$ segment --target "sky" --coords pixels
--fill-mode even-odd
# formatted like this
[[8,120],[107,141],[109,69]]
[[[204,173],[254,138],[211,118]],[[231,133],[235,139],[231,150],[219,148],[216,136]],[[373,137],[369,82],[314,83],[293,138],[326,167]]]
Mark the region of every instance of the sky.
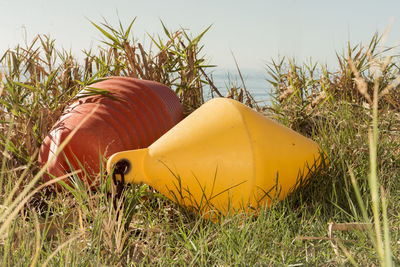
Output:
[[102,23],[104,18],[112,25],[117,26],[119,21],[126,26],[133,18],[137,17],[133,27],[134,34],[140,42],[149,43],[145,33],[153,35],[163,34],[161,19],[170,30],[176,30],[182,27],[189,30],[195,36],[212,24],[210,31],[203,38],[204,50],[209,63],[227,69],[236,67],[231,53],[234,53],[240,67],[246,69],[263,70],[268,62],[283,56],[296,58],[299,63],[310,59],[335,67],[335,52],[345,49],[348,40],[353,44],[368,42],[376,30],[381,33],[391,25],[387,46],[400,44],[400,0],[372,0],[338,0],[334,1],[314,0],[229,0],[203,0],[199,1],[183,0],[148,0],[120,0],[116,1],[95,0],[68,0],[0,0],[0,54],[18,44],[29,43],[36,34],[47,34],[56,40],[56,47],[71,50],[75,56],[83,56],[82,50],[97,47],[102,39],[101,34],[88,22]]

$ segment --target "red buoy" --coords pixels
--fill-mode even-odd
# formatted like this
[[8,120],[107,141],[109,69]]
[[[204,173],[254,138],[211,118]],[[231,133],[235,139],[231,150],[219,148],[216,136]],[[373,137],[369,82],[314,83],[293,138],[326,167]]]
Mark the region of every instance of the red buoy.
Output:
[[[47,171],[54,176],[58,177],[75,170],[84,169],[87,174],[80,173],[79,177],[92,185],[93,180],[100,171],[101,162],[116,152],[148,147],[183,118],[182,106],[176,94],[168,87],[156,82],[126,77],[112,77],[106,80],[90,85],[91,88],[106,90],[110,93],[111,97],[98,94],[78,99],[66,108],[45,139],[40,149],[39,162],[42,167],[55,153],[59,146],[76,127],[92,110],[96,109],[92,115],[84,121],[83,125],[78,129],[64,149],[50,164]],[[49,175],[44,176],[45,181],[51,179]]]

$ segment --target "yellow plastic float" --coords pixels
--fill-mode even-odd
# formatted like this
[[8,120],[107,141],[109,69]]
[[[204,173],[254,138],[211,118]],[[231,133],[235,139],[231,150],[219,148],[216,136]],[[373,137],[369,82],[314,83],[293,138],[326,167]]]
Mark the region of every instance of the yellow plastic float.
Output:
[[[185,206],[193,208],[209,216],[211,211],[226,214],[240,211],[253,212],[266,205],[273,199],[282,199],[293,189],[298,185],[299,178],[306,177],[309,172],[321,164],[320,149],[315,142],[265,117],[237,101],[224,98],[217,98],[209,101],[175,126],[147,148],[116,153],[109,158],[107,165],[107,169],[109,173],[116,164],[123,166],[123,178],[126,183],[145,183],[151,186],[169,198]],[[116,173],[116,178],[121,180],[122,176]]]

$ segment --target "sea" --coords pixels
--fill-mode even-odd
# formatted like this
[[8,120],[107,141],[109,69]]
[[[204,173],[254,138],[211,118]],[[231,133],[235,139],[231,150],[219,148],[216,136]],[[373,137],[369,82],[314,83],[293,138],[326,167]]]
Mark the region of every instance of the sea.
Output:
[[[241,74],[246,88],[251,94],[258,103],[266,105],[270,104],[271,100],[271,86],[267,80],[268,76],[267,71],[262,69],[240,69]],[[223,96],[225,96],[228,94],[228,90],[234,86],[237,88],[243,88],[243,83],[237,70],[233,69],[216,69],[208,72],[209,77],[212,78],[214,84]],[[213,96],[210,88],[206,88],[205,96],[206,100],[212,98]]]

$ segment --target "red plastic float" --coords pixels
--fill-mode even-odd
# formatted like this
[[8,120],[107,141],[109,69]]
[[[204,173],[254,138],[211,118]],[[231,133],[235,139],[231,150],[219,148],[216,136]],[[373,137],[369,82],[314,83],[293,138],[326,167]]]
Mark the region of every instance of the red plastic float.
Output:
[[[97,108],[78,130],[64,149],[50,164],[47,171],[54,176],[58,177],[72,171],[84,168],[90,178],[81,173],[79,177],[93,185],[93,180],[100,171],[100,162],[116,152],[147,147],[180,121],[183,117],[182,105],[174,92],[166,86],[156,82],[126,77],[112,77],[106,80],[93,84],[89,87],[110,91],[112,97],[100,95],[89,96],[77,100],[67,107],[42,144],[39,156],[39,162],[42,167],[57,150],[59,146],[73,130],[93,109]],[[51,179],[50,175],[45,175],[45,181]]]

